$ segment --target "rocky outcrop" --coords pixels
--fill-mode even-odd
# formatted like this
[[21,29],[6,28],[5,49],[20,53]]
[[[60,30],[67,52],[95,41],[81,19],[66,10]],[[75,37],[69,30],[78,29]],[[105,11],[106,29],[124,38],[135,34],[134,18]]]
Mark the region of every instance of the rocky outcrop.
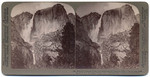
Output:
[[11,64],[12,68],[31,68],[31,67],[33,64],[33,58],[31,50],[29,50],[33,47],[30,44],[25,41],[25,39],[23,39],[23,35],[24,37],[23,33],[26,28],[27,24],[29,24],[30,21],[32,17],[32,13],[31,15],[29,12],[24,12],[12,18],[11,19]]
[[98,35],[99,29],[98,29],[100,25],[98,23],[101,16],[101,15],[95,12],[91,12],[91,13],[82,17],[81,20],[83,24],[84,29],[86,32],[87,34],[88,32],[88,35],[93,42],[97,41],[97,37]]
[[134,16],[134,12],[131,6],[129,5],[125,5],[120,8],[109,10],[104,12],[102,16],[101,23],[101,27],[99,29],[99,33],[98,37],[99,41],[101,41],[106,38],[111,34],[115,34],[119,32],[124,32],[122,31],[130,30],[131,28],[137,20],[136,19],[135,14]]
[[[136,57],[132,54],[133,52],[132,47],[137,49],[133,50],[138,53],[139,49],[138,51],[139,47],[136,46],[139,41],[140,40],[135,40],[136,39],[138,39],[138,32],[137,34],[133,34],[133,32],[132,32],[135,25],[138,25],[139,17],[137,16],[135,16],[135,14],[131,6],[129,5],[125,5],[119,8],[108,10],[103,13],[101,21],[101,27],[99,28],[98,41],[97,41],[101,47],[102,48],[100,48],[103,59],[102,58],[103,62],[102,67],[105,68],[112,68],[119,67],[126,68],[126,66],[128,66],[128,68],[133,67],[133,66],[137,67],[138,63],[138,54],[136,53]],[[130,59],[134,59],[135,61],[130,60]],[[140,32],[138,31],[134,29],[134,31]],[[135,36],[137,37],[135,39],[134,35]],[[132,39],[132,44],[131,45],[131,41]],[[132,45],[135,44],[136,42],[136,45]],[[137,27],[136,28],[139,30]],[[133,41],[133,37],[134,39]],[[130,54],[130,58],[129,56]],[[135,53],[134,54],[135,56]],[[136,63],[133,63],[134,62]],[[126,64],[127,62],[127,65]]]
[[15,25],[16,29],[19,33],[22,33],[22,29],[23,30],[27,27],[24,27],[28,24],[29,24],[30,21],[33,15],[31,13],[27,12],[24,12],[16,16],[11,19]]
[[70,13],[68,14],[69,22],[71,22],[75,27],[76,23],[76,16],[74,14]]
[[24,40],[24,41],[29,42],[30,31],[31,29],[32,23],[31,25],[33,15],[31,13],[27,12],[24,12],[20,14],[12,18],[11,17],[12,22],[16,25],[15,26],[16,29]]
[[59,51],[59,55],[56,63],[55,63],[58,69],[59,68],[76,68],[75,65],[76,65],[75,62],[76,58],[75,45],[75,29],[74,31],[75,24],[74,26],[71,22],[67,22],[63,29],[62,36],[61,45],[62,43],[62,49],[60,53]]
[[127,52],[127,56],[125,58],[123,63],[121,63],[125,66],[123,67],[130,68],[138,68],[139,66],[139,45],[140,47],[139,43],[140,39],[139,41],[139,35],[140,31],[139,33],[140,28],[139,30],[140,26],[139,23],[135,23],[133,27],[131,28],[130,37],[129,43],[130,45],[130,50],[131,50],[128,54]]
[[103,59],[102,69],[103,68],[109,68],[122,67],[121,63],[122,63],[124,59],[131,50],[130,51],[130,46],[129,42],[130,36],[128,31],[123,31],[125,32],[120,32],[116,34],[111,34],[109,38],[107,38],[102,42],[101,47],[101,52]]
[[51,68],[75,68],[75,38],[74,25],[73,25],[69,22],[68,21],[62,30],[57,30],[59,31],[52,32],[45,34],[43,34],[41,38],[34,43],[34,47],[36,63],[36,67],[41,68],[46,68],[44,67]]
[[34,49],[35,59],[36,64],[35,62],[36,69],[37,68],[45,68],[45,67],[49,68],[53,68],[53,65],[59,55],[59,51],[60,53],[63,49],[62,48],[61,39],[62,41],[62,29],[61,31],[57,31],[48,33],[47,34],[43,34],[40,39],[36,40],[33,46],[34,46],[34,47],[33,51]]
[[[96,36],[97,36],[96,31],[97,31],[98,34],[98,30],[96,30],[97,28],[99,25],[97,25],[99,20],[101,16],[101,15],[95,12],[93,12],[89,14],[84,16],[81,19],[77,14],[76,17],[76,47],[75,45],[76,49],[75,47],[76,51],[76,68],[99,68],[99,67],[101,63],[101,59],[99,51],[100,46],[95,42],[96,40],[92,38],[94,37],[98,38]],[[95,36],[92,36],[94,35],[95,33]]]
[[66,23],[67,21],[68,23],[68,18],[66,12],[67,11],[63,8],[65,7],[60,4],[57,4],[52,7],[46,8],[47,9],[38,10],[34,15],[33,22],[33,26],[31,31],[31,35],[30,36],[32,42],[32,40],[34,41],[39,38],[42,34],[45,34],[51,32],[55,32],[55,31],[63,29],[63,28]]
[[76,16],[76,47],[75,45],[76,49],[75,47],[76,51],[76,68],[97,68],[97,67],[100,63],[100,56],[98,51],[99,45],[95,44],[97,43],[91,42],[93,41],[89,38],[88,34],[84,28],[84,24],[79,16]]
[[18,69],[23,68],[32,68],[33,62],[33,58],[31,50],[30,50],[32,47],[30,44],[24,41],[16,28],[18,26],[13,22],[11,20],[11,67],[14,68]]
[[35,60],[36,61],[35,66],[38,68],[74,68],[74,57],[72,57],[76,54],[74,54],[75,48],[74,50],[75,44],[75,36],[74,27],[76,26],[72,24],[75,24],[75,19],[73,14],[71,14],[67,15],[66,10],[65,10],[63,5],[59,4],[57,4],[52,7],[40,10],[37,11],[34,15],[33,22],[33,26],[31,32],[30,39],[31,37],[31,42],[34,42],[33,46],[34,46]]
[[84,28],[87,33],[91,31],[93,29],[95,29],[99,19],[100,19],[101,15],[95,12],[91,12],[91,13],[82,17],[81,20],[83,24]]

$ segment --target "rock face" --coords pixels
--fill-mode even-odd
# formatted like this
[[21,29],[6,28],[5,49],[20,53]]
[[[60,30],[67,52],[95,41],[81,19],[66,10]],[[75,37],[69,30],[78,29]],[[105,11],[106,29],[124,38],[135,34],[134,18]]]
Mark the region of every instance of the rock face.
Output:
[[[34,47],[35,59],[35,66],[38,68],[74,68],[74,55],[75,39],[75,35],[74,31],[75,23],[72,18],[74,16],[71,14],[67,15],[66,11],[62,5],[61,4],[57,4],[52,7],[40,10],[37,11],[34,15],[33,22],[33,26],[31,32],[30,39],[31,37],[31,42],[34,42],[33,47]],[[70,18],[71,16],[71,20]]]
[[74,14],[70,13],[68,14],[69,22],[71,22],[75,27],[76,23],[76,16]]
[[46,68],[44,67],[51,68],[75,68],[74,64],[75,62],[75,57],[74,59],[75,53],[75,37],[74,26],[69,22],[68,21],[62,30],[57,30],[59,31],[52,32],[45,34],[42,35],[40,39],[35,42],[34,45],[36,47],[34,47],[36,63],[36,67],[41,68]]
[[[76,16],[76,68],[97,68],[97,67],[100,63],[100,56],[98,50],[99,47],[96,43],[92,42],[92,41],[89,37],[87,31],[84,27],[86,24],[83,23],[82,20],[86,20],[87,19],[82,19],[78,16]],[[92,25],[87,25],[90,26],[94,26]],[[86,22],[88,22],[87,20]],[[90,24],[92,24],[91,22]]]
[[[63,5],[59,4],[57,4],[52,7],[46,8],[47,9],[38,10],[34,15],[34,17],[32,17],[33,15],[27,12],[23,12],[23,13],[12,18],[11,28],[12,32],[11,36],[12,40],[11,39],[12,53],[12,67],[15,68],[61,68],[73,68],[75,67],[74,60],[75,58],[71,56],[74,56],[75,46],[75,35],[74,31],[75,23],[75,16],[71,14],[67,15],[66,10],[65,10]],[[27,36],[29,33],[30,37],[27,37],[30,40],[26,40],[26,37],[24,37],[25,34]]]
[[99,34],[98,37],[99,41],[104,39],[106,38],[111,34],[115,34],[119,32],[124,32],[122,31],[130,30],[132,26],[133,26],[135,22],[137,22],[136,18],[134,14],[134,12],[131,6],[129,5],[125,5],[120,8],[109,10],[104,12],[101,20],[101,26],[99,30]]
[[61,4],[57,4],[52,7],[40,10],[37,11],[34,15],[33,22],[33,26],[31,32],[31,41],[40,37],[42,35],[40,34],[45,34],[51,32],[58,31],[56,30],[61,30],[64,26],[68,20],[67,13],[66,15],[66,10],[64,8]]
[[32,19],[32,15],[33,16],[31,13],[27,12],[25,12],[21,13],[21,14],[16,16],[11,19],[15,25],[16,29],[24,40],[27,42],[29,42],[30,30],[32,29],[30,29],[32,24],[30,24]]
[[95,29],[99,19],[100,19],[101,15],[95,12],[91,12],[91,13],[82,17],[81,20],[84,26],[85,31],[89,34],[93,28],[94,29]]
[[96,41],[98,41],[94,38],[97,38],[98,34],[99,28],[98,29],[99,25],[98,22],[101,16],[101,15],[95,12],[91,12],[91,13],[80,18],[77,14],[76,17],[76,68],[99,68],[99,67],[101,64],[101,56],[99,51],[100,47],[97,43]]
[[58,68],[75,68],[75,64],[76,66],[75,62],[76,58],[75,45],[75,29],[74,31],[75,24],[74,26],[71,22],[67,22],[63,29],[62,36],[61,45],[62,43],[62,49],[63,49],[59,54],[59,56],[57,60],[56,64]]
[[124,67],[129,68],[138,68],[139,64],[139,33],[140,27],[139,23],[135,23],[133,27],[131,29],[130,36],[131,34],[129,42],[130,46],[130,48],[131,52],[127,53],[127,56],[125,58],[124,63],[123,61]]
[[33,15],[31,13],[27,12],[25,12],[21,13],[21,14],[16,16],[11,19],[14,23],[16,25],[16,29],[20,34],[25,28],[26,24],[30,24],[29,23]]
[[59,54],[57,54],[61,51],[59,50],[62,50],[62,46],[61,42],[62,38],[61,39],[62,35],[62,31],[55,31],[57,32],[52,32],[45,34],[42,35],[41,38],[40,38],[34,42],[34,46],[33,44],[34,50],[33,48],[35,56],[35,60],[36,64],[35,62],[36,67],[41,68],[48,67],[46,68],[50,67],[48,68],[53,68],[52,66],[55,60]]
[[88,35],[92,41],[95,41],[93,42],[97,41],[98,31],[99,31],[98,26],[99,28],[98,22],[101,16],[101,15],[95,12],[91,12],[91,13],[82,17],[81,20],[83,24],[84,30],[85,28],[86,33],[88,33]]
[[20,15],[15,16],[17,17],[12,18],[11,25],[11,64],[12,68],[33,68],[31,67],[33,64],[33,58],[31,50],[30,50],[32,47],[29,43],[25,42],[23,38],[22,40],[21,33],[24,29],[24,25],[27,24],[28,24],[29,20],[32,18],[32,14],[28,13],[29,12],[25,12]]
[[[138,52],[139,47],[138,47],[130,43],[131,41],[129,40],[132,40],[132,43],[133,43],[133,38],[138,39],[138,33],[136,34],[134,34],[132,33],[134,25],[138,25],[138,17],[136,17],[134,12],[131,6],[129,5],[125,5],[119,8],[108,10],[103,13],[101,20],[101,27],[99,29],[98,40],[98,44],[101,45],[100,52],[101,50],[102,63],[102,68],[109,68],[120,67],[127,68],[126,66],[128,66],[128,68],[131,68],[134,66],[137,67],[138,65],[138,58],[133,56],[130,56],[132,59],[136,60],[136,62],[129,59],[129,56],[130,55],[134,55],[132,54],[133,52],[132,47],[135,48],[135,51]],[[134,40],[134,44],[135,43],[139,42],[139,40]],[[134,29],[135,33],[136,32],[139,32],[137,31]],[[133,64],[130,62],[134,62]],[[138,56],[138,54],[135,55]],[[137,37],[132,37],[135,36]],[[128,62],[127,60],[128,57]]]
[[131,50],[130,49],[129,39],[130,41],[130,36],[128,31],[124,31],[126,32],[120,32],[116,34],[113,34],[109,35],[110,37],[105,39],[102,43],[101,46],[101,53],[103,56],[102,55],[103,59],[103,65],[102,63],[103,68],[111,68],[123,66],[121,64],[126,56],[127,56],[127,52],[128,54]]

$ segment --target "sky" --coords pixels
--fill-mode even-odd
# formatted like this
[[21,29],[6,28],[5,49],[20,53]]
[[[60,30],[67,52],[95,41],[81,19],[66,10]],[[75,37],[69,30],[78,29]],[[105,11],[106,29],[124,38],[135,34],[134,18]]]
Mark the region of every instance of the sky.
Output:
[[[81,17],[88,14],[92,12],[97,12],[102,15],[106,10],[115,9],[115,8],[119,8],[124,5],[128,3],[88,3],[83,5],[82,5],[78,7],[76,11],[79,16]],[[136,14],[134,15],[139,14],[139,12],[137,8],[133,5],[129,4],[130,5],[131,5],[135,13]]]
[[[33,14],[38,10],[46,8],[51,7],[56,4],[57,4],[59,3],[48,2],[50,3],[46,2],[44,3],[43,1],[42,3],[38,2],[37,3],[35,2],[33,3],[22,3],[15,6],[13,8],[11,12],[11,17],[13,17],[17,15],[22,13],[23,12],[29,12]],[[68,15],[68,13],[72,13],[75,14],[74,9],[69,5],[64,3],[60,3],[58,4],[62,4],[64,7],[67,13]]]

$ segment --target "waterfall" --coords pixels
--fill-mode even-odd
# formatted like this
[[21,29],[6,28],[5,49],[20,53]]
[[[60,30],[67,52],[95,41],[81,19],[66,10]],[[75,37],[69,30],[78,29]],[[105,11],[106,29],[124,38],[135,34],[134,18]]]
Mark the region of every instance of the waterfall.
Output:
[[23,38],[25,42],[28,42],[31,46],[32,44],[32,48],[30,50],[32,51],[33,59],[33,64],[35,64],[36,63],[35,58],[34,45],[33,47],[34,42],[31,42],[30,39],[31,29],[33,25],[33,16],[32,19],[28,22],[30,23],[25,24],[24,27],[24,28],[21,33],[21,37]]
[[30,38],[31,28],[33,25],[33,16],[32,19],[29,21],[30,22],[24,25],[24,29],[22,31],[21,35],[25,42],[31,43],[30,42]]
[[34,42],[30,42],[31,46],[32,44],[32,50],[31,48],[33,59],[33,63],[35,66],[36,62],[35,55],[34,46]]
[[[98,46],[101,46],[98,40],[99,29],[101,26],[101,18],[100,18],[95,28],[94,27],[94,23],[93,26],[93,30],[91,30],[91,32],[89,36],[93,42],[97,42],[96,43],[100,45]],[[101,61],[101,65],[105,64],[104,63],[103,60],[103,56],[101,48],[102,47],[98,48],[99,54],[100,52]]]
[[101,60],[101,65],[103,65],[104,64],[102,51],[99,47],[98,49]]
[[[62,25],[61,27],[59,23],[58,25],[58,21],[54,21],[56,20],[53,21],[41,20],[37,22],[41,22],[35,25],[37,26],[41,26],[41,27],[38,31],[37,29],[38,32],[36,33],[41,33],[37,35],[36,34],[37,38],[41,38],[43,34],[46,34],[50,32],[54,32],[60,29],[62,29]],[[35,58],[36,55],[34,49],[35,49],[34,44],[36,40],[31,40],[33,41],[30,40],[31,30],[31,29],[33,25],[33,19],[35,17],[31,17],[33,18],[28,22],[30,23],[25,24],[24,27],[24,28],[21,33],[21,37],[23,38],[25,42],[30,43],[28,44],[32,45],[32,48],[30,50],[32,51],[33,59],[33,63],[35,66],[36,62],[36,56]]]
[[100,57],[100,61],[101,67],[104,63],[104,62],[102,50],[101,43],[102,45],[102,40],[100,41],[98,40],[99,38],[98,34],[99,36],[99,29],[101,26],[101,19],[103,18],[100,18],[97,25],[96,26],[95,31],[94,29],[91,33],[91,37],[94,37],[92,38],[91,38],[93,42],[96,42],[100,47],[98,49]]
[[94,23],[93,26],[92,24],[93,28],[90,32],[89,36],[93,42],[94,42],[98,43],[98,39],[99,27],[101,26],[100,22],[101,24],[101,19],[100,18],[95,28],[94,27]]

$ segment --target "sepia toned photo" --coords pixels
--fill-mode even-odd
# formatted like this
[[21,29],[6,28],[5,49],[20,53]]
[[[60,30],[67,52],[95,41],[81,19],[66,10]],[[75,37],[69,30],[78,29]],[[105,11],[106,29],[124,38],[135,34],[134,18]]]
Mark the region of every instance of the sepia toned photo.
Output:
[[138,9],[133,5],[125,3],[88,3],[84,5],[81,5],[76,11],[77,15],[77,19],[76,24],[77,22],[76,29],[76,44],[77,62],[77,68],[92,68],[103,69],[122,68],[138,68],[139,64],[139,26],[140,22],[139,13]]
[[75,25],[75,19],[74,21],[75,14],[73,8],[66,4],[50,3],[24,3],[17,5],[12,9],[11,16],[12,16],[11,21],[11,67],[16,69],[29,68],[33,69],[36,68],[43,68],[47,69],[52,68],[75,68],[75,29],[74,31]]
[[105,69],[122,68],[124,69],[139,68],[139,61],[140,63],[139,54],[139,40],[140,14],[138,9],[133,5],[126,3],[85,3],[84,5],[80,5],[75,11],[70,5],[62,3],[22,3],[17,5],[12,9],[11,14],[11,68],[16,69],[42,69],[40,68],[49,69]]

